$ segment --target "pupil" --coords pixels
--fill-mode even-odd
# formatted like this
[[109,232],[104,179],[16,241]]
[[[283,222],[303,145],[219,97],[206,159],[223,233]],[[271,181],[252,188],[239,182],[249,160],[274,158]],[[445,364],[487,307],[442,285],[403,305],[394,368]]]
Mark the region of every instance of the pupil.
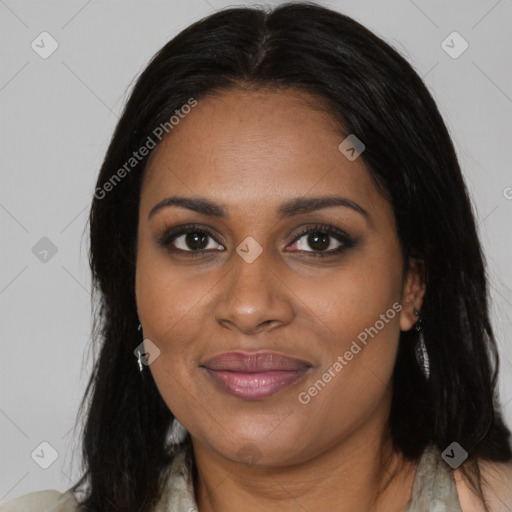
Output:
[[[189,248],[194,249],[202,249],[207,246],[207,242],[206,241],[207,237],[205,234],[201,234],[197,232],[193,232],[195,233],[188,233],[185,241]],[[198,246],[194,244],[199,244],[199,246]]]
[[317,249],[315,250],[323,249],[327,249],[329,245],[328,235],[324,233],[311,233],[308,238],[308,242],[312,248]]

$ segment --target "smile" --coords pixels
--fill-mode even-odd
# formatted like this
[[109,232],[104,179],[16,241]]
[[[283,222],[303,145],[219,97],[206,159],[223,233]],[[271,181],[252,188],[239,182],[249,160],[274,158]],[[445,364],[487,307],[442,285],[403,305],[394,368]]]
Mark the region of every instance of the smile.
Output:
[[236,352],[222,354],[208,360],[202,366],[219,389],[234,396],[248,400],[261,399],[272,395],[293,385],[307,373],[311,367],[308,362],[298,359],[271,352],[248,353]]

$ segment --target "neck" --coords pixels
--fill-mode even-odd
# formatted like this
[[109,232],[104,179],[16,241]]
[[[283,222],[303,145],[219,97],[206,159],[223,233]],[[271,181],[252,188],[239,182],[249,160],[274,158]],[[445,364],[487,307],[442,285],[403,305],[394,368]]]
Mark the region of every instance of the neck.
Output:
[[382,421],[361,425],[354,433],[303,463],[282,467],[268,467],[250,466],[229,460],[193,439],[197,474],[195,485],[198,508],[203,512],[229,512],[243,510],[249,512],[293,510],[313,512],[329,510],[340,512],[368,512],[372,511],[387,512],[403,510],[411,496],[416,464],[406,460],[393,450],[390,439],[383,436],[386,422]]

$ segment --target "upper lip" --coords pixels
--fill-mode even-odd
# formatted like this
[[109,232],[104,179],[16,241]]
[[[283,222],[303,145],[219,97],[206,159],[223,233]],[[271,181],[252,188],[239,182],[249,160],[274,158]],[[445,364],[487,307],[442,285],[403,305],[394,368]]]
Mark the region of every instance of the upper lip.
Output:
[[201,366],[205,367],[212,370],[219,370],[252,373],[264,371],[295,371],[304,370],[312,366],[310,363],[304,360],[269,351],[261,352],[247,352],[238,351],[220,354],[205,361]]

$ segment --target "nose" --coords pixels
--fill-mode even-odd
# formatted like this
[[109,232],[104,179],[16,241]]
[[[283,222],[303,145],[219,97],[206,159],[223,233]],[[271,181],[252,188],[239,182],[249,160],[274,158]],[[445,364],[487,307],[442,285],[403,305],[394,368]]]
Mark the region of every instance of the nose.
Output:
[[216,321],[223,327],[238,330],[245,334],[253,334],[274,329],[280,326],[287,325],[293,320],[295,313],[293,305],[293,294],[278,273],[278,269],[273,267],[264,251],[257,259],[250,263],[243,260],[238,254],[234,254],[231,270],[220,285],[221,289],[214,309]]

